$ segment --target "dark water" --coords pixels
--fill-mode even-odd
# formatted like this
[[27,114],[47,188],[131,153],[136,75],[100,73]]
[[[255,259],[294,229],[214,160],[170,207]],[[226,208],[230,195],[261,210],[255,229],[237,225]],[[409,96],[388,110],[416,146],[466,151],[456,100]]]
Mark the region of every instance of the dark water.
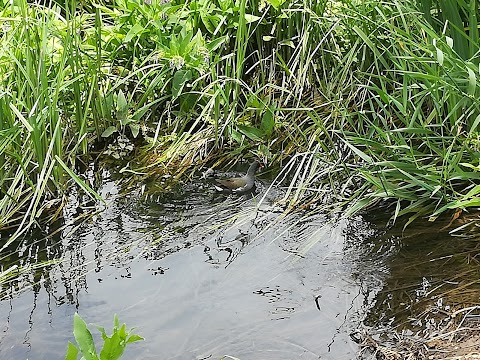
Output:
[[[359,218],[347,221],[315,214],[303,214],[280,218],[281,210],[273,204],[282,195],[272,192],[264,199],[261,185],[257,196],[234,198],[212,193],[204,183],[185,185],[165,195],[142,197],[139,192],[121,197],[113,180],[104,182],[101,193],[108,198],[108,208],[90,220],[77,226],[72,223],[51,237],[35,234],[10,248],[11,256],[2,258],[4,268],[15,262],[15,247],[23,257],[41,260],[64,259],[58,263],[22,276],[2,289],[0,307],[0,359],[63,359],[68,341],[72,341],[73,314],[77,311],[88,323],[102,325],[110,332],[114,314],[147,340],[128,346],[124,359],[219,359],[225,354],[243,359],[355,359],[359,348],[348,336],[364,321],[371,326],[383,324],[413,308],[399,304],[414,293],[418,299],[425,296],[416,292],[426,278],[433,282],[446,276],[428,266],[424,246],[402,245],[405,234],[388,233],[368,221]],[[406,267],[411,251],[422,257],[423,267]],[[431,242],[432,232],[418,233],[420,244]],[[451,237],[443,233],[436,244],[450,241]],[[66,212],[66,224],[77,215]],[[97,340],[99,333],[91,326]]]
[[[388,267],[388,276],[384,277],[381,291],[377,292],[374,303],[366,318],[365,324],[375,327],[382,327],[393,324],[397,330],[408,330],[426,334],[445,331],[452,322],[451,314],[455,311],[471,306],[476,307],[480,306],[480,239],[477,215],[466,215],[459,221],[453,221],[449,218],[433,222],[421,221],[412,224],[405,230],[400,226],[394,227],[377,235],[369,241],[370,251],[365,253],[369,259],[381,259]],[[478,328],[478,320],[472,321],[474,317],[478,318],[480,307],[469,312],[471,319],[458,315],[457,320],[463,319],[463,326]],[[379,223],[378,219],[371,221]]]
[[[348,338],[365,313],[365,298],[359,285],[351,276],[357,250],[345,249],[346,222],[329,220],[319,215],[297,215],[275,222],[281,213],[273,204],[273,198],[265,198],[260,205],[262,187],[256,197],[227,197],[213,193],[203,184],[186,185],[166,195],[145,198],[136,193],[120,197],[113,181],[106,181],[101,191],[109,200],[108,208],[80,226],[69,225],[52,237],[33,236],[16,245],[23,257],[41,259],[64,259],[57,264],[24,276],[3,289],[0,305],[1,322],[0,359],[63,359],[67,341],[74,341],[72,334],[73,315],[77,311],[87,322],[104,326],[109,332],[115,313],[146,340],[127,347],[125,359],[218,359],[225,354],[243,359],[353,359],[358,347]],[[3,259],[5,267],[13,261],[11,257]],[[27,285],[27,290],[15,292]]]

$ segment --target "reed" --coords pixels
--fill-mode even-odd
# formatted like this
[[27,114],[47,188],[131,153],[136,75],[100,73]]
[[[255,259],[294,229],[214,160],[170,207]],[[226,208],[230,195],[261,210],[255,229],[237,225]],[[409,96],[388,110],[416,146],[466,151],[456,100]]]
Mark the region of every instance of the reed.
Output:
[[81,156],[88,156],[92,142],[101,140],[111,144],[119,137],[144,137],[143,166],[128,169],[132,173],[142,172],[147,176],[174,163],[183,175],[215,158],[216,164],[227,163],[240,155],[267,158],[270,163],[288,166],[292,173],[278,176],[288,195],[283,200],[289,209],[319,201],[328,193],[332,201],[327,207],[342,206],[350,215],[383,199],[394,203],[393,219],[410,213],[412,222],[417,216],[436,216],[451,208],[478,206],[478,150],[478,28],[474,3],[435,3],[436,9],[429,9],[429,2],[368,1],[281,1],[158,1],[118,0],[113,3],[84,3],[82,13],[73,1],[45,6],[17,0],[4,7],[0,14],[4,20],[0,46],[1,70],[0,124],[1,128],[0,171],[3,199],[0,227],[18,220],[19,212],[25,214],[23,224],[33,224],[40,214],[40,199],[59,199],[72,182],[95,198],[94,192],[73,169]]
[[[82,91],[90,86],[89,73],[78,57],[82,42],[79,37],[80,27],[78,20],[70,22],[62,13],[58,7],[50,8],[20,0],[11,3],[2,10],[3,27],[0,51],[0,70],[2,74],[0,88],[0,129],[2,135],[0,185],[1,183],[3,205],[0,220],[0,228],[20,221],[19,232],[23,232],[40,217],[45,208],[40,205],[42,201],[60,198],[68,185],[67,179],[72,179],[83,188],[89,188],[80,177],[66,176],[66,170],[75,165],[77,154],[86,153],[88,140],[86,133],[89,118],[84,115],[86,109],[90,108],[89,99],[83,96]],[[95,198],[95,193],[90,189],[89,194]],[[18,220],[23,212],[24,218]],[[3,248],[9,244],[2,244]]]

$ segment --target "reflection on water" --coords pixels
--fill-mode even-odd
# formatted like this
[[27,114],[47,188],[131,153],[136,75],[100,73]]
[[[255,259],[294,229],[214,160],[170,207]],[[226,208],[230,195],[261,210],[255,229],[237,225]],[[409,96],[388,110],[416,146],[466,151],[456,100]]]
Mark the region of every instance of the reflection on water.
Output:
[[[369,312],[365,322],[369,326],[382,327],[388,325],[394,325],[400,329],[420,330],[430,332],[441,326],[440,322],[456,309],[478,304],[480,296],[480,245],[477,235],[467,236],[454,236],[449,233],[446,226],[451,219],[433,222],[422,221],[409,225],[404,231],[401,225],[392,228],[381,235],[371,238],[368,242],[371,248],[365,255],[370,261],[376,258],[380,259],[384,269],[389,275],[383,278],[383,289],[377,294],[374,305]],[[385,224],[385,218],[380,217],[376,219],[372,216],[373,223]]]
[[[347,222],[312,214],[293,215],[278,221],[281,211],[274,206],[276,195],[273,191],[260,203],[264,189],[260,184],[256,197],[228,197],[212,192],[207,182],[184,185],[168,194],[142,197],[137,192],[121,197],[112,179],[103,182],[101,194],[108,199],[108,209],[79,225],[72,221],[78,212],[66,213],[66,227],[58,223],[48,231],[59,229],[54,235],[39,233],[11,246],[0,261],[3,269],[13,264],[26,264],[33,260],[64,260],[15,279],[1,292],[0,359],[58,359],[64,357],[67,341],[72,341],[73,314],[77,311],[88,322],[110,328],[114,313],[147,340],[127,348],[125,359],[217,359],[226,354],[243,359],[354,359],[358,349],[348,336],[367,317],[367,325],[375,326],[410,320],[428,303],[439,300],[439,293],[453,290],[479,278],[477,266],[464,267],[477,261],[478,243],[471,239],[454,238],[441,231],[434,231],[423,224],[408,227],[405,233],[375,227],[385,221],[354,219]],[[441,297],[444,304],[462,300],[452,292]]]
[[[72,222],[53,236],[30,234],[30,238],[14,245],[20,249],[21,259],[64,259],[59,263],[46,267],[10,283],[10,288],[2,290],[4,299],[0,304],[1,322],[0,359],[58,359],[64,356],[67,342],[72,340],[73,315],[77,310],[85,320],[110,328],[114,313],[147,340],[130,346],[124,357],[130,359],[217,359],[226,354],[244,359],[291,359],[301,357],[307,359],[353,359],[357,349],[348,336],[361,319],[366,305],[362,290],[350,277],[354,255],[345,258],[344,233],[347,227],[345,222],[333,223],[318,215],[296,215],[275,223],[278,216],[270,196],[258,206],[259,197],[227,197],[210,191],[207,183],[186,185],[167,196],[151,196],[143,200],[137,193],[120,197],[113,181],[106,181],[100,191],[108,198],[108,209],[79,226]],[[3,268],[18,260],[12,247],[10,256],[2,259]],[[12,288],[20,289],[27,283],[34,285],[12,297]]]

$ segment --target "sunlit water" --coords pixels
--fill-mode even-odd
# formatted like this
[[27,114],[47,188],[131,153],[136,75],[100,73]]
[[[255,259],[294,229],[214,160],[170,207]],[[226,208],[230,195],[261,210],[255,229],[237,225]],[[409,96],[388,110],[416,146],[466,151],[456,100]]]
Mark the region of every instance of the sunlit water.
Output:
[[[272,192],[264,198],[264,189],[260,185],[256,197],[228,197],[211,192],[206,182],[186,185],[166,195],[143,197],[138,192],[120,196],[114,181],[104,181],[101,192],[109,200],[107,209],[79,227],[71,224],[55,235],[43,239],[39,234],[16,245],[23,257],[41,260],[63,258],[61,262],[12,283],[3,290],[0,306],[1,322],[0,359],[63,359],[68,341],[74,342],[72,331],[74,313],[78,312],[88,323],[102,325],[110,332],[114,313],[146,340],[128,346],[124,359],[220,359],[224,354],[243,359],[355,359],[359,349],[349,336],[368,315],[371,319],[379,311],[385,314],[382,304],[391,304],[386,300],[376,301],[376,296],[388,279],[390,271],[386,261],[400,251],[395,242],[383,239],[381,245],[368,241],[375,233],[366,222],[359,219],[348,221],[317,215],[293,215],[278,221],[281,213],[274,204],[279,195]],[[12,256],[3,259],[4,267],[13,262]],[[89,326],[98,341],[99,337],[94,326]],[[26,291],[12,291],[30,284]]]

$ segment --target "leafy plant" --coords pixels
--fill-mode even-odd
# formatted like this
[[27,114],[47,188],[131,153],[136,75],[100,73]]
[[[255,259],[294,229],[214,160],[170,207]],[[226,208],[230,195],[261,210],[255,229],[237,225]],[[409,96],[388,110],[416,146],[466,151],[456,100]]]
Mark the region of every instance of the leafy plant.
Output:
[[134,342],[139,341],[144,339],[136,334],[132,334],[133,329],[126,331],[126,324],[119,325],[119,320],[116,314],[114,317],[114,321],[113,332],[111,336],[107,335],[104,328],[97,326],[97,328],[100,332],[104,343],[100,353],[97,352],[93,337],[84,320],[75,312],[74,319],[74,336],[77,343],[78,347],[69,341],[65,360],[77,360],[78,354],[82,355],[81,360],[115,360],[121,357],[127,345]]

